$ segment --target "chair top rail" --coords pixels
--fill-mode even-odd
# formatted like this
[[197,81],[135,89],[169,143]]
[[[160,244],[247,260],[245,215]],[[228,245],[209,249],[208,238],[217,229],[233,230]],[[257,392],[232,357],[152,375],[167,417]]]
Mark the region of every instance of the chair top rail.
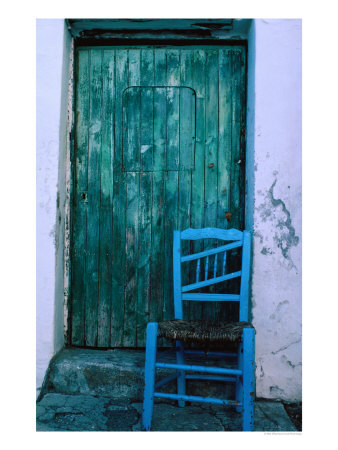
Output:
[[188,255],[181,257],[181,262],[184,262],[193,260],[205,257],[214,254],[220,253],[234,248],[240,247],[244,244],[243,243],[242,241],[237,241],[226,245],[211,249],[201,252],[193,254]]
[[186,240],[193,240],[211,238],[215,239],[230,240],[234,241],[239,240],[243,241],[243,232],[236,229],[231,229],[227,230],[215,228],[211,228],[195,229],[189,228],[181,232],[181,239]]

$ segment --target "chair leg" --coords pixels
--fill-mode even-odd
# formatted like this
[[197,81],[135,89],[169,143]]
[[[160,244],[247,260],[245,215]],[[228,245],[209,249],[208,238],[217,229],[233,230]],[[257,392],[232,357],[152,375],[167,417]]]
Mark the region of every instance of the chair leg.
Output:
[[[236,401],[241,401],[239,402],[243,403],[243,380],[241,376],[237,376],[236,387]],[[243,370],[243,343],[241,342],[238,346],[237,354],[238,368],[238,369]],[[236,408],[235,408],[237,412],[242,412],[244,407],[240,406],[236,406]]]
[[[177,393],[180,395],[185,395],[186,393],[186,386],[185,371],[181,370],[177,370]],[[177,352],[176,355],[177,364],[184,364],[184,347],[183,342],[179,341],[176,341]],[[182,400],[178,400],[178,406],[180,407],[184,407],[186,402]]]
[[153,410],[154,395],[155,377],[155,368],[157,348],[157,339],[158,323],[154,322],[150,322],[147,326],[146,343],[146,351],[145,374],[145,383],[144,398],[142,420],[143,429],[150,432]]
[[255,332],[253,328],[244,328],[243,331],[243,431],[253,431],[254,427],[254,407],[255,385]]

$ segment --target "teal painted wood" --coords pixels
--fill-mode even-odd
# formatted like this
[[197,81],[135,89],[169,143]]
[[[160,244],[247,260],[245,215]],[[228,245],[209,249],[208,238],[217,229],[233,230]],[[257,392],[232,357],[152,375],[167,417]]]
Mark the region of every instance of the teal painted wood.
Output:
[[[165,179],[165,217],[164,232],[165,236],[164,251],[164,287],[163,310],[163,319],[168,320],[174,316],[173,300],[173,267],[172,263],[173,245],[173,232],[178,226],[177,207],[178,209],[178,173],[175,171],[167,171]],[[175,215],[171,214],[173,210],[177,211]]]
[[88,187],[88,136],[89,114],[89,51],[84,52],[79,52],[77,62],[76,95],[76,114],[77,120],[75,132],[76,150],[74,181],[74,198],[72,216],[72,240],[73,244],[72,255],[72,274],[71,278],[72,282],[71,290],[72,304],[71,331],[71,338],[74,345],[84,345],[85,341],[85,330],[84,325],[86,297],[85,281],[86,279],[86,258],[87,215],[88,203],[87,195]]
[[140,185],[139,190],[139,208],[138,212],[139,220],[139,227],[138,231],[139,235],[138,253],[137,278],[137,332],[136,341],[138,346],[145,346],[145,335],[144,331],[149,320],[150,310],[149,310],[151,279],[151,253],[148,249],[152,247],[151,237],[151,224],[152,220],[151,216],[152,204],[152,174],[149,172],[141,172],[139,181]]
[[87,233],[86,246],[87,259],[86,268],[86,295],[85,318],[85,343],[89,346],[98,346],[98,303],[99,281],[99,251],[100,247],[99,238],[100,234],[99,230],[100,216],[100,200],[101,188],[100,184],[101,172],[100,168],[102,139],[102,49],[94,49],[90,51],[90,107],[89,128],[88,157],[88,195]]
[[[214,83],[218,78],[218,50],[206,50],[206,77],[205,81],[206,87],[206,102],[205,106],[206,110],[205,125],[206,140],[205,147],[205,196],[204,227],[215,226],[217,218],[217,201],[218,197],[217,186],[217,180],[218,176],[217,172],[218,134],[218,106],[217,109],[219,95],[218,90],[218,83]],[[206,320],[215,320],[217,316],[217,304],[212,304],[204,306],[204,316]],[[204,241],[204,247],[207,251],[217,245],[217,241],[212,240]],[[205,272],[212,270],[211,263],[205,267]],[[212,287],[211,291],[215,291],[215,287]],[[208,278],[208,272],[205,277]]]
[[124,346],[129,347],[136,346],[137,342],[137,330],[136,326],[137,322],[138,285],[137,275],[138,267],[137,263],[138,261],[139,239],[138,229],[140,217],[138,213],[140,196],[139,188],[140,184],[140,172],[128,172],[125,174],[126,184],[126,208],[125,212],[126,216],[126,261],[125,274],[126,282],[125,289],[124,312]]
[[[151,252],[152,256],[151,261],[151,294],[149,312],[149,320],[162,320],[164,312],[164,297],[166,289],[165,280],[165,231],[166,205],[165,195],[166,191],[166,175],[164,171],[166,167],[166,119],[167,115],[166,108],[166,91],[164,88],[154,89],[153,100],[154,98],[154,121],[153,125],[154,143],[153,166],[154,170],[153,174],[152,197],[152,241]],[[166,86],[166,49],[157,49],[154,53],[154,84],[157,86]],[[160,345],[163,346],[163,340],[160,338]]]
[[112,296],[111,319],[111,338],[110,347],[116,347],[123,346],[124,327],[125,274],[126,252],[126,215],[117,212],[122,210],[125,211],[126,199],[126,176],[125,172],[121,171],[122,161],[122,92],[128,87],[129,77],[128,50],[115,50],[115,65],[116,69],[115,82],[115,95],[113,98],[115,109],[115,124],[114,133],[115,141],[113,171],[113,190],[114,194],[112,204],[113,223],[112,252]]
[[97,345],[100,347],[110,347],[110,340],[112,297],[112,238],[113,234],[112,223],[112,214],[111,207],[113,199],[113,185],[112,180],[113,176],[114,140],[114,104],[113,99],[115,87],[115,61],[114,50],[102,50],[102,115],[107,118],[102,123],[102,137],[100,171],[101,176],[100,185],[99,237],[99,282],[98,305],[98,341]]
[[[195,122],[196,94],[194,90],[189,88],[182,88],[179,92],[180,96],[179,111],[179,155],[178,190],[179,194],[178,225],[178,229],[185,229],[191,226],[191,199],[192,193],[191,182],[192,170],[194,167],[195,141]],[[180,81],[182,86],[189,86],[192,75],[192,59],[191,50],[180,51]],[[182,270],[182,280],[183,284],[189,283],[189,271]],[[190,244],[182,241],[181,246],[184,253],[188,252]],[[184,313],[187,314],[189,306],[183,304]]]
[[[244,197],[240,190],[234,191],[229,186],[238,177],[243,177],[243,166],[238,165],[237,174],[233,176],[232,136],[238,136],[236,151],[244,151],[245,133],[241,133],[245,119],[245,88],[243,75],[245,71],[245,52],[242,46],[222,47],[204,47],[161,48],[139,46],[132,48],[102,47],[77,49],[77,64],[74,191],[72,243],[72,341],[73,345],[100,346],[143,346],[145,342],[145,326],[147,321],[173,317],[172,290],[172,231],[176,228],[229,227],[243,228],[243,214],[238,212],[229,225],[223,214],[231,207],[230,197],[239,191],[239,209],[244,211]],[[223,302],[217,314],[212,303],[184,302],[183,311],[189,317],[226,317],[230,302]],[[211,240],[203,242],[182,242],[182,252],[199,252],[217,243]],[[218,258],[216,267],[214,254],[209,260],[208,277],[222,274],[222,254]],[[196,265],[190,273],[181,272],[185,285],[196,282]],[[230,257],[224,274],[235,271],[234,263]],[[132,192],[138,192],[138,202],[128,202]],[[203,280],[206,267],[201,260],[199,270]],[[140,215],[136,221],[132,219],[134,206]],[[129,248],[137,241],[137,249]],[[88,241],[88,226],[91,231]]]
[[[201,181],[204,177],[205,173],[205,142],[206,138],[205,129],[205,79],[206,55],[204,50],[200,49],[193,49],[191,54],[192,64],[192,72],[191,87],[196,91],[196,133],[195,162],[194,171],[192,171],[191,180],[192,185],[191,227],[196,228],[200,228],[204,227],[205,188]],[[189,317],[201,317],[203,310],[203,303],[188,304]],[[198,241],[191,244],[193,252],[195,253],[203,250],[203,242]],[[190,283],[193,279],[193,273],[191,267],[190,276]]]

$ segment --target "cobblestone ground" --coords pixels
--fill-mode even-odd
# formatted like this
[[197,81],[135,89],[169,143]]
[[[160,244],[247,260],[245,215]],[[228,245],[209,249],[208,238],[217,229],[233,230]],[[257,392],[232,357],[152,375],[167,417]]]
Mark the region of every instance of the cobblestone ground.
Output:
[[[109,398],[86,395],[67,395],[52,393],[47,393],[37,404],[37,431],[141,431],[141,419],[142,403],[123,403],[114,401]],[[241,415],[231,408],[226,408],[216,405],[188,405],[184,408],[179,408],[171,404],[159,403],[154,406],[153,424],[152,431],[241,431]],[[255,408],[255,431],[297,431],[286,413],[283,405],[278,402],[268,402],[258,401]]]

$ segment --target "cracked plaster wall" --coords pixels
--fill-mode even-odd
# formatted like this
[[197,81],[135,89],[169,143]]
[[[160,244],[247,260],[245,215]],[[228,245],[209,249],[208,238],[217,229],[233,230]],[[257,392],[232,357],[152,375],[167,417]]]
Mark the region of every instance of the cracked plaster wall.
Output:
[[63,19],[38,19],[36,23],[36,84],[37,88],[36,107],[37,132],[36,137],[36,216],[37,225],[36,271],[36,350],[37,358],[36,381],[37,396],[39,394],[50,360],[64,345],[63,330],[63,302],[64,298],[63,283],[64,267],[63,263],[64,219],[66,188],[65,176],[66,158],[67,94],[69,62],[71,39]]
[[252,169],[248,168],[249,189],[253,189],[247,194],[249,206],[253,212],[253,220],[249,216],[247,225],[254,231],[254,238],[252,288],[252,309],[253,321],[256,328],[256,355],[257,375],[256,392],[258,397],[283,399],[291,401],[301,400],[301,363],[302,359],[301,334],[301,20],[255,20],[255,63],[250,67],[250,53],[249,57],[249,85],[254,77],[255,91],[248,94],[248,123],[250,119],[250,110],[254,110],[254,121],[248,124],[252,131],[248,130],[248,152],[255,155]]

